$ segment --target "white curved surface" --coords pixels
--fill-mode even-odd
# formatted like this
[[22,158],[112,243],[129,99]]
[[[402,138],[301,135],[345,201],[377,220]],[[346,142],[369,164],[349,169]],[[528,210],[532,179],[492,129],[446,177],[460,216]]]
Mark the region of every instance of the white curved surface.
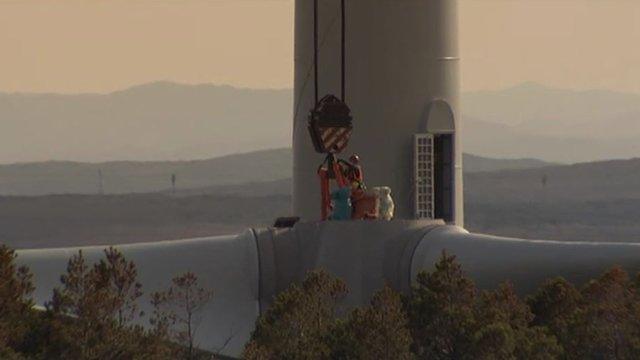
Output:
[[521,294],[529,293],[546,279],[561,276],[575,283],[580,284],[600,275],[604,271],[616,265],[622,266],[633,275],[640,270],[640,243],[617,243],[571,242],[517,239],[470,233],[460,227],[452,226],[441,226],[428,232],[415,250],[411,268],[411,276],[413,280],[420,270],[431,270],[445,249],[449,254],[455,255],[465,271],[476,283],[481,288],[493,288],[503,281],[510,281]]
[[323,269],[345,281],[350,291],[342,304],[348,307],[360,306],[369,303],[372,295],[387,283],[398,290],[408,291],[410,283],[410,275],[411,257],[416,246],[430,228],[445,224],[440,221],[330,221],[311,223],[298,223],[292,229],[282,230],[267,229],[258,231],[258,245],[260,257],[263,309],[268,306],[272,297],[289,286],[293,282],[302,280],[309,270]]
[[[249,337],[259,313],[259,288],[258,255],[253,232],[249,231],[236,236],[218,237],[117,246],[125,255],[127,259],[135,262],[138,270],[138,280],[143,286],[144,295],[140,302],[141,309],[147,314],[151,314],[149,296],[152,292],[166,289],[174,276],[190,271],[196,273],[201,285],[214,291],[213,300],[202,310],[196,340],[199,347],[216,352],[220,350],[227,339],[233,336],[229,344],[220,353],[231,356],[239,356]],[[34,297],[38,305],[42,305],[51,299],[52,289],[60,284],[60,275],[65,272],[68,259],[81,249],[88,262],[94,262],[103,256],[104,247],[85,247],[83,248],[45,249],[18,251],[18,263],[29,266],[34,275],[36,289]],[[148,326],[148,315],[141,322]]]

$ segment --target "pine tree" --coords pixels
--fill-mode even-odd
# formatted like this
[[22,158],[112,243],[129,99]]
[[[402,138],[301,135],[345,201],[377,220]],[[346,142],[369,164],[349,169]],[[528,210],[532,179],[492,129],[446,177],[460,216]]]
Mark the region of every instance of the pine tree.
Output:
[[570,322],[576,314],[582,302],[582,296],[578,290],[571,284],[562,278],[554,278],[546,281],[538,288],[536,292],[527,299],[527,303],[534,315],[532,325],[547,328],[558,340],[561,344],[565,344],[570,340],[571,334],[568,333],[568,326]]
[[33,302],[30,296],[34,289],[32,281],[32,275],[26,267],[18,267],[15,262],[16,257],[16,253],[4,245],[0,245],[0,353],[4,359],[17,356],[12,349],[21,347],[35,315],[32,310]]
[[484,291],[479,294],[472,281],[465,276],[460,265],[453,256],[443,253],[433,272],[423,272],[418,275],[417,282],[408,301],[410,324],[414,342],[413,347],[414,352],[420,359],[553,359],[559,357],[562,350],[557,341],[545,328],[532,326],[533,315],[527,305],[516,294],[511,284],[507,283],[500,285],[495,291]]
[[469,330],[475,326],[474,309],[477,293],[474,283],[465,276],[460,264],[456,262],[455,257],[443,252],[442,257],[436,265],[434,272],[422,272],[418,274],[408,305],[408,310],[410,321],[410,327],[414,341],[413,350],[419,358],[428,359],[464,359],[465,355],[471,353],[473,342],[473,332]]
[[130,324],[133,320],[142,315],[137,309],[136,303],[142,294],[140,284],[136,281],[137,273],[134,263],[127,261],[121,253],[114,248],[105,250],[105,257],[90,269],[81,251],[69,260],[66,273],[61,278],[62,287],[55,289],[52,301],[48,305],[51,314],[51,346],[46,351],[48,357],[84,359],[111,359],[130,358],[145,351],[141,344],[144,340],[145,334],[143,328]]
[[554,359],[559,357],[563,349],[558,345],[557,340],[547,329],[537,326],[531,326],[534,316],[527,304],[518,297],[511,283],[503,283],[495,291],[484,291],[478,300],[476,314],[476,325],[473,354],[479,359]]
[[154,313],[151,322],[155,329],[154,333],[158,336],[173,340],[184,347],[182,358],[190,360],[198,357],[195,341],[196,329],[200,321],[199,312],[212,300],[213,292],[199,285],[197,276],[192,271],[173,278],[171,286],[167,291],[152,293],[152,303],[154,307]]
[[356,359],[379,359],[383,360],[400,359],[412,359],[411,346],[412,340],[408,325],[408,319],[400,295],[389,287],[385,287],[375,294],[369,306],[355,309],[344,323],[344,331],[340,332],[336,343],[344,345],[337,347],[341,350],[335,358],[342,357]]
[[346,294],[347,289],[344,283],[323,271],[315,271],[309,273],[302,284],[294,284],[276,297],[273,306],[258,320],[250,342],[245,349],[244,359],[330,359],[333,350],[331,333],[336,329],[336,309],[338,300]]
[[566,344],[568,357],[574,359],[584,358],[599,359],[636,359],[640,357],[640,350],[638,343],[640,336],[640,319],[637,309],[638,295],[627,273],[619,267],[615,267],[597,279],[589,282],[582,290],[582,304],[568,326],[568,332],[570,336]]

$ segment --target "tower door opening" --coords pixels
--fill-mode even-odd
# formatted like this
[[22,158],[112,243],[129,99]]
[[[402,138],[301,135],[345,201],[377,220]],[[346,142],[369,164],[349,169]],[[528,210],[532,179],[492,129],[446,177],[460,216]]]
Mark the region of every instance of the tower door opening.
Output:
[[414,206],[416,219],[441,219],[447,222],[453,222],[454,218],[453,201],[453,185],[454,168],[453,149],[453,134],[416,134],[414,141],[414,187],[415,201]]
[[434,205],[434,214],[436,219],[441,219],[448,223],[454,221],[453,200],[454,188],[453,190],[454,162],[453,155],[454,149],[453,138],[453,134],[439,134],[434,136]]

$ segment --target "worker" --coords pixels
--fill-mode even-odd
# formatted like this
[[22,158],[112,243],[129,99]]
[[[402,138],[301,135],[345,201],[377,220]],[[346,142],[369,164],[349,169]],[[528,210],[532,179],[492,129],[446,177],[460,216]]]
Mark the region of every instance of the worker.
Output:
[[[331,214],[336,203],[342,201],[342,198],[346,198],[347,202],[351,193],[350,181],[346,178],[344,168],[341,163],[344,160],[338,160],[334,154],[329,154],[319,168],[317,172],[320,179],[322,204],[321,205],[321,217],[323,221],[332,217]],[[333,194],[331,191],[330,181],[334,179],[339,189],[345,189],[347,196],[342,196],[345,194]]]
[[367,193],[364,181],[363,169],[362,168],[359,156],[356,153],[350,156],[349,161],[339,160],[341,170],[351,190],[351,196],[350,198],[353,211],[352,212],[352,219],[356,220],[365,219],[372,219],[377,217],[376,201],[376,197]]
[[364,178],[359,156],[356,154],[352,154],[348,161],[339,160],[341,167],[343,170],[344,177],[348,180],[350,185],[351,185],[352,191],[356,192],[360,190],[363,191],[367,189],[364,183]]

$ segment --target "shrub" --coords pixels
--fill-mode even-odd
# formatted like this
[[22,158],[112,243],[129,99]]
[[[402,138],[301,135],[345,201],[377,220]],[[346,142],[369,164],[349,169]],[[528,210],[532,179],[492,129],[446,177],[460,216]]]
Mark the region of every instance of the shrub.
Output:
[[172,285],[168,290],[152,294],[152,303],[154,307],[154,313],[150,323],[154,326],[154,334],[163,338],[168,338],[183,346],[182,358],[190,360],[198,357],[194,339],[199,322],[198,313],[204,306],[210,302],[213,296],[213,292],[198,285],[198,277],[193,273],[188,272],[172,279]]

